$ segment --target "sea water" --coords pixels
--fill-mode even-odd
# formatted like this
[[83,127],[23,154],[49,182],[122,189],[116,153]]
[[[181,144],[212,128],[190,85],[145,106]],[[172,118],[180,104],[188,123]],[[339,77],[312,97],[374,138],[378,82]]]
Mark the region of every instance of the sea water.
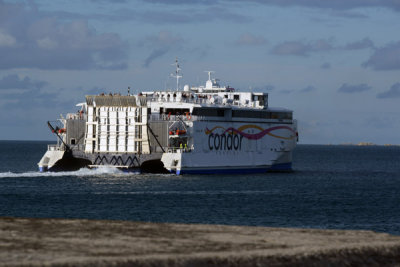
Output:
[[240,175],[185,175],[129,174],[111,169],[92,170],[84,169],[75,172],[41,173],[37,172],[37,163],[47,149],[47,142],[0,141],[0,216],[104,219],[157,222],[217,224],[332,229],[361,229],[400,234],[400,147],[368,146],[361,147],[357,146],[299,145],[294,152],[293,172]]

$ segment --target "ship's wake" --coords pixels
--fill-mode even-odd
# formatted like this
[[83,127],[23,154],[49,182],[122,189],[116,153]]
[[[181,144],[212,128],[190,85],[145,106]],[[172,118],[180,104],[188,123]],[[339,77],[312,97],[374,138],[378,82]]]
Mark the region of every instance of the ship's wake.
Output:
[[0,172],[0,178],[18,178],[25,177],[29,178],[34,177],[58,177],[69,176],[69,177],[73,176],[77,177],[98,176],[104,176],[108,175],[115,176],[122,176],[133,175],[136,173],[127,173],[115,168],[109,167],[101,167],[103,168],[93,169],[83,168],[79,170],[75,171],[61,172],[44,172],[32,171],[19,173],[17,172]]

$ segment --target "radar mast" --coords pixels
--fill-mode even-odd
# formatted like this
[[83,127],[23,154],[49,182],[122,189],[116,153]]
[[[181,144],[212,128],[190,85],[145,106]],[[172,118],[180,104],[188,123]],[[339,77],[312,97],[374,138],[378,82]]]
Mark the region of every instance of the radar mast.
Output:
[[213,82],[211,78],[211,74],[215,72],[213,71],[206,71],[204,72],[208,73],[208,77],[209,77],[208,81],[206,83],[206,89],[212,89],[213,87]]
[[176,91],[179,91],[179,79],[183,77],[184,76],[180,74],[181,69],[178,62],[178,58],[176,57],[175,63],[171,65],[176,66],[176,70],[175,73],[171,73],[171,77],[177,78],[176,79]]
[[206,71],[204,72],[208,73],[208,74],[209,79],[207,80],[211,80],[211,74],[216,72],[214,71]]

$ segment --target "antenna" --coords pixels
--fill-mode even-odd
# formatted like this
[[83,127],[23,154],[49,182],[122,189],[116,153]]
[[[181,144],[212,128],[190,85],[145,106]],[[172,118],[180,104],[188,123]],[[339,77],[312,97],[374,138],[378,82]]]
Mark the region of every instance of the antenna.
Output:
[[208,72],[209,80],[211,80],[211,73],[215,73],[215,71],[205,71],[207,74]]
[[180,71],[181,69],[178,62],[178,58],[176,57],[175,63],[171,65],[176,66],[176,70],[174,74],[173,72],[171,75],[171,77],[177,78],[176,79],[177,84],[176,91],[179,91],[179,79],[183,77],[184,76],[180,75]]
[[212,89],[214,84],[214,83],[211,79],[211,73],[214,73],[214,71],[204,71],[208,73],[209,78],[206,83],[206,89]]

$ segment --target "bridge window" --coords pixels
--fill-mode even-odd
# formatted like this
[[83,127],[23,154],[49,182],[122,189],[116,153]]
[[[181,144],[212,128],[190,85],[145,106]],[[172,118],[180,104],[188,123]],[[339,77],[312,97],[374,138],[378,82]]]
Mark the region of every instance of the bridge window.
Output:
[[292,112],[272,112],[253,110],[232,110],[232,117],[247,118],[271,119],[292,120]]
[[192,115],[201,116],[222,117],[224,117],[225,113],[224,109],[210,108],[194,108],[192,114]]
[[168,108],[165,110],[165,114],[176,115],[183,115],[187,113],[185,112],[190,112],[190,110],[188,109],[178,109]]

